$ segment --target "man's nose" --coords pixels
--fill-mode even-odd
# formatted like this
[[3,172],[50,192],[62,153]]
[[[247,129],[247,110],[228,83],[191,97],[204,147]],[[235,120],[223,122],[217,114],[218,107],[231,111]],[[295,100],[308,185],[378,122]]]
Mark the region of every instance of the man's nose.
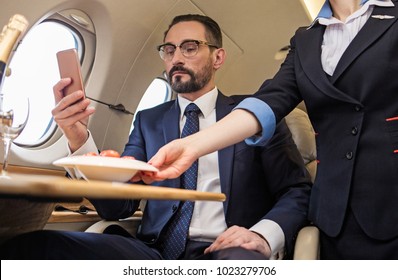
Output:
[[175,64],[179,64],[183,63],[185,58],[184,55],[183,55],[180,47],[177,47],[174,53],[174,55],[172,59],[172,62],[175,66]]

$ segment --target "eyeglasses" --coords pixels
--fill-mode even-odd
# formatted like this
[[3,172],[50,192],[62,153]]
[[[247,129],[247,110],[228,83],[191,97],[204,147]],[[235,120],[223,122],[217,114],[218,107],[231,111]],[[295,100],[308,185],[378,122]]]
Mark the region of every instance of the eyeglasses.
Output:
[[204,41],[196,40],[185,40],[187,41],[183,41],[180,45],[175,45],[170,43],[166,43],[158,46],[157,49],[161,58],[166,61],[170,61],[174,56],[177,47],[179,47],[182,54],[187,58],[195,56],[198,52],[200,44],[201,45],[205,45],[210,47],[219,48],[218,46],[210,44],[210,43]]

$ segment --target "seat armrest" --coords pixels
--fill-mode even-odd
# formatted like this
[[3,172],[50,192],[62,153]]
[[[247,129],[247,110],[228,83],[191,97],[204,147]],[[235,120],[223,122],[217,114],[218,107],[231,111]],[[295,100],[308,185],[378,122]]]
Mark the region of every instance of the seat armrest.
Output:
[[319,241],[319,231],[317,227],[313,226],[306,226],[300,230],[296,240],[293,259],[298,260],[314,260],[319,259],[320,246]]
[[132,216],[128,218],[116,221],[101,220],[95,223],[85,230],[85,232],[102,233],[104,232],[106,228],[112,225],[117,225],[121,227],[131,234],[131,235],[135,236],[139,225],[140,225],[142,217],[142,212],[137,212],[139,213],[136,213]]

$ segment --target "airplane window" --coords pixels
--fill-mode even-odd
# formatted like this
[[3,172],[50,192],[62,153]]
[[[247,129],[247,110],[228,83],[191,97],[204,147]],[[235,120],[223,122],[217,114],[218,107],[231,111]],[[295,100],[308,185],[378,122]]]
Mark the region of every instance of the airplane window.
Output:
[[4,98],[17,99],[28,97],[30,106],[30,113],[28,122],[24,130],[21,134],[15,141],[16,144],[31,146],[39,144],[47,139],[55,129],[55,125],[52,120],[51,110],[54,108],[54,99],[52,91],[52,87],[59,79],[59,75],[56,57],[56,52],[63,49],[76,48],[82,53],[80,40],[76,33],[65,25],[54,21],[46,21],[34,27],[28,32],[12,58],[10,65],[11,75],[5,79],[3,90]]
[[[137,108],[136,112],[153,107],[160,104],[165,102],[171,100],[172,96],[172,91],[170,86],[167,81],[163,78],[155,78],[145,92],[141,99]],[[130,133],[134,127],[134,121],[136,114],[135,115],[130,129]]]

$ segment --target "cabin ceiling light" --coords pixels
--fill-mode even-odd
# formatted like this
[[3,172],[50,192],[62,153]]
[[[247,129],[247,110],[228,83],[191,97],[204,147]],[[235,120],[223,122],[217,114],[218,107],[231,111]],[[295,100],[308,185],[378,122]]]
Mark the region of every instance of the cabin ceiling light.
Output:
[[[323,5],[325,1],[326,0],[300,0],[300,1],[304,8],[310,20],[310,22],[312,22],[318,14]],[[284,60],[290,49],[290,46],[285,46],[278,50],[275,54],[274,59],[277,60]]]

